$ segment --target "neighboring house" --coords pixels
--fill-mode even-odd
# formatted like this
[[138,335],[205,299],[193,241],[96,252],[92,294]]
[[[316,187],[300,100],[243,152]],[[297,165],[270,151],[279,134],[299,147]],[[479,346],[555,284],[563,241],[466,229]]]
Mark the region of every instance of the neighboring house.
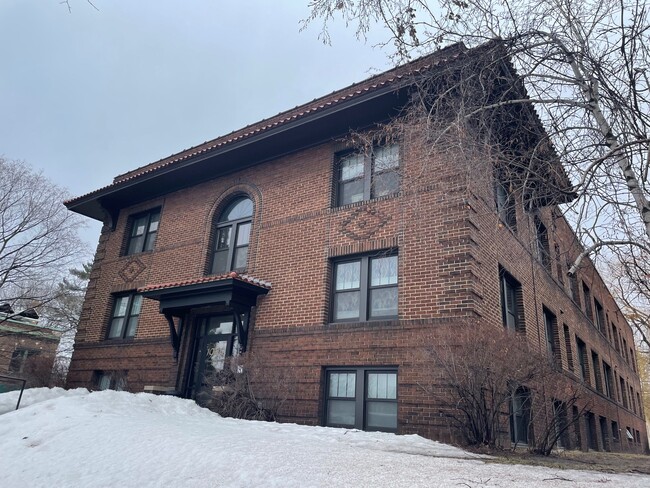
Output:
[[[0,375],[22,378],[27,380],[27,386],[44,386],[43,381],[51,372],[61,333],[45,325],[39,324],[38,315],[31,309],[16,314],[6,303],[0,306]],[[0,392],[3,387],[0,379]]]
[[[421,385],[436,377],[431,362],[418,352],[453,342],[458,326],[485,322],[525,333],[531,347],[548,349],[569,377],[588,386],[591,409],[577,442],[583,448],[643,451],[646,437],[631,330],[594,267],[587,260],[573,279],[566,278],[567,262],[581,250],[574,235],[555,205],[572,198],[570,192],[556,195],[538,183],[536,207],[524,212],[521,194],[495,172],[489,157],[469,164],[446,149],[419,143],[422,127],[409,127],[395,143],[378,137],[372,149],[364,152],[345,141],[352,128],[362,133],[392,119],[407,102],[413,82],[437,70],[451,72],[465,62],[481,60],[482,52],[454,46],[116,178],[112,184],[65,203],[71,210],[104,222],[78,330],[67,386],[165,390],[200,400],[206,370],[223,368],[225,358],[247,349],[269,369],[291,373],[297,386],[281,414],[286,421],[420,434],[445,441],[453,438],[448,419],[441,415],[436,395],[425,392]],[[549,161],[547,174],[569,187],[562,168]],[[538,124],[534,116],[521,112],[521,127]],[[508,437],[521,442],[514,420]],[[513,419],[519,411],[515,397]]]

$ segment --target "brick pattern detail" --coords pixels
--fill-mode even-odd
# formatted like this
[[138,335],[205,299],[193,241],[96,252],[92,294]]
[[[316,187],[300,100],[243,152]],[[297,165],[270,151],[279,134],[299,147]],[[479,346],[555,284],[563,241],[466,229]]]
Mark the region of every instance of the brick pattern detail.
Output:
[[146,267],[142,261],[136,257],[129,260],[119,272],[119,276],[126,282],[131,282],[137,278],[146,268]]
[[341,225],[341,232],[346,236],[355,240],[364,240],[368,239],[381,229],[390,220],[390,216],[384,214],[379,210],[374,207],[368,206],[364,206],[356,209]]

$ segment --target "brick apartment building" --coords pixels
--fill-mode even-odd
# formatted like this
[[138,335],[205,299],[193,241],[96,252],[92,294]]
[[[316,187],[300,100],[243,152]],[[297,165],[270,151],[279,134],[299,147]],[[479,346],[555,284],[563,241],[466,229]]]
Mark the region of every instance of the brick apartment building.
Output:
[[[43,386],[43,382],[47,383],[54,362],[57,349],[61,336],[61,332],[39,323],[38,315],[31,309],[16,314],[8,304],[1,304],[0,309],[0,375],[26,379],[28,386]],[[15,386],[13,382],[0,380],[0,393]]]
[[219,138],[119,176],[110,185],[67,202],[68,209],[104,222],[67,380],[70,387],[127,388],[135,392],[151,386],[194,398],[200,397],[206,370],[223,368],[225,358],[246,348],[272,370],[290,371],[298,386],[282,412],[284,420],[316,425],[333,425],[419,434],[447,441],[454,437],[434,395],[424,393],[420,385],[433,376],[417,351],[447,343],[462,324],[486,323],[514,328],[526,335],[531,348],[550,350],[569,378],[584,383],[589,392],[590,412],[580,424],[574,447],[642,452],[647,446],[632,332],[593,265],[587,259],[573,279],[567,278],[567,264],[581,249],[553,199],[546,199],[533,211],[523,211],[522,195],[495,177],[489,158],[470,164],[421,141],[421,128],[409,127],[395,143],[379,138],[370,151],[359,151],[345,139],[352,129],[361,133],[393,118],[406,103],[415,78],[482,58],[478,52],[454,46]]

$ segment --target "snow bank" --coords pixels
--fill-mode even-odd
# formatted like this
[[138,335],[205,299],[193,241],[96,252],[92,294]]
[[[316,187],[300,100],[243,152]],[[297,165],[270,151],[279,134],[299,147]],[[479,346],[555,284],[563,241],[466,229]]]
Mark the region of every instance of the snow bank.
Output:
[[526,486],[571,487],[605,486],[648,487],[650,482],[647,477],[564,470],[559,472],[547,468],[489,464],[462,450],[418,437],[273,423],[253,422],[222,418],[190,401],[170,397],[107,391],[90,393],[52,392],[60,397],[40,401],[0,417],[0,484],[5,488],[22,487],[223,487],[336,487],[343,486],[366,487],[470,486],[503,487]]
[[[62,388],[32,388],[24,390],[20,404],[20,408],[24,408],[33,404],[47,400],[64,396],[75,396],[87,394],[89,393],[87,389],[81,388],[70,390],[66,390]],[[0,415],[11,411],[15,410],[18,399],[20,394],[20,390],[0,394]]]

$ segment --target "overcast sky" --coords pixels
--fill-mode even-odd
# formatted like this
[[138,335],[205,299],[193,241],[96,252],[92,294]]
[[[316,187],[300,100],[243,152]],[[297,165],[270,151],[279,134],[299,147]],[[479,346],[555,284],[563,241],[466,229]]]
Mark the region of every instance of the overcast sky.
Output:
[[[76,196],[109,184],[114,176],[237,129],[363,79],[391,66],[384,49],[372,47],[381,40],[378,36],[362,43],[341,22],[332,33],[332,46],[323,45],[318,39],[319,25],[300,32],[300,21],[309,15],[308,0],[244,0],[226,1],[204,0],[93,0],[99,12],[82,0],[70,0],[72,13],[58,0],[0,0],[0,154],[6,158],[24,160]],[[101,225],[91,221],[83,236],[94,250]]]

